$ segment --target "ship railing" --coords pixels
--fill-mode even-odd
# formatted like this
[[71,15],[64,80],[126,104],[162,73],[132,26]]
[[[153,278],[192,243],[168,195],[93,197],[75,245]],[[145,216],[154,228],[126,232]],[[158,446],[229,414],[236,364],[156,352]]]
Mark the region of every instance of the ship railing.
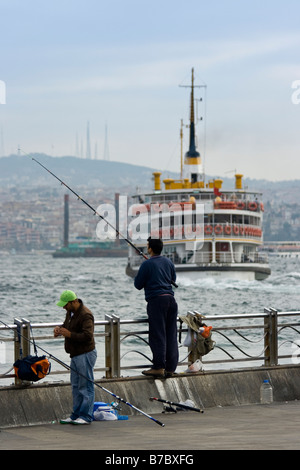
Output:
[[[215,251],[215,260],[213,260],[213,255],[212,251],[206,251],[198,250],[186,252],[183,258],[179,258],[179,256],[176,252],[167,252],[163,255],[167,257],[175,264],[190,264],[205,265],[213,262],[221,264],[244,263],[268,264],[268,253],[254,252],[246,253],[233,250],[228,246],[225,251]],[[139,267],[143,261],[140,257],[134,256],[130,258],[130,265],[133,267]]]
[[[208,315],[204,317],[203,322],[208,326],[212,326],[212,339],[215,343],[213,350],[201,358],[205,370],[222,370],[226,369],[268,366],[272,367],[289,364],[300,364],[300,311],[280,312],[273,308],[265,308],[263,312],[253,313]],[[104,321],[95,321],[95,335],[98,357],[95,369],[95,379],[103,377],[109,378],[127,375],[132,376],[137,375],[138,371],[143,368],[151,367],[151,353],[148,341],[148,322],[147,318],[124,320],[115,315],[106,315]],[[7,385],[7,380],[13,380],[16,386],[24,385],[14,374],[13,364],[20,356],[20,340],[24,356],[32,353],[32,330],[37,347],[50,352],[51,372],[45,380],[55,382],[60,376],[65,380],[69,380],[69,374],[67,370],[53,360],[54,356],[66,364],[70,363],[69,357],[64,351],[63,339],[53,337],[53,329],[58,323],[32,323],[30,329],[28,319],[15,319],[9,329],[0,325],[1,367],[0,386]],[[189,332],[187,326],[178,319],[179,353],[179,360],[177,372],[186,372],[189,365],[199,358],[193,348],[185,342]],[[198,315],[199,311],[188,311],[185,316]],[[17,327],[21,328],[21,335],[17,335]],[[44,355],[43,351],[38,351],[38,355]],[[4,358],[5,348],[7,357]],[[196,334],[191,330],[192,336]]]
[[[228,248],[228,251],[215,251],[215,263],[223,264],[242,263],[253,263],[268,264],[268,255],[256,252],[251,253],[247,253],[231,251]],[[186,257],[189,259],[189,263],[195,263],[199,265],[205,265],[213,262],[213,255],[211,251],[196,251],[194,257],[192,253],[190,257]]]
[[[198,192],[193,191],[189,191],[185,193],[180,192],[171,194],[167,191],[157,195],[153,195],[145,198],[146,203],[160,203],[189,202],[191,197],[195,198],[196,202],[216,202],[216,194],[211,191]],[[241,192],[237,195],[237,191],[226,190],[222,190],[221,200],[224,202],[232,202],[237,203],[243,202],[246,204],[256,202],[260,210],[262,201],[261,194],[253,191]],[[133,198],[133,202],[139,204],[140,202],[140,196]],[[255,206],[251,206],[250,210],[254,211]],[[241,207],[241,209],[248,208],[247,207]],[[176,183],[181,180],[175,180]]]

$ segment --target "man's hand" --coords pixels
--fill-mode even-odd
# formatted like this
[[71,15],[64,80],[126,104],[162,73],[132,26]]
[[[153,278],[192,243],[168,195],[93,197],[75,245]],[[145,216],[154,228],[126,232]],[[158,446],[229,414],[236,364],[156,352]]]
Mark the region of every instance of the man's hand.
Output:
[[60,327],[56,326],[54,329],[54,337],[56,337],[60,336]]
[[55,337],[63,335],[62,336],[69,338],[71,337],[71,332],[65,328],[61,327],[56,327],[54,330],[54,335]]

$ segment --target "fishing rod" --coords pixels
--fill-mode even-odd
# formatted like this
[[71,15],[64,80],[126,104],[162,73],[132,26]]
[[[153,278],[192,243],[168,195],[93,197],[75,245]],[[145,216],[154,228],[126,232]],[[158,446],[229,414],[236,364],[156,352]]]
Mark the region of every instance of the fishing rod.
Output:
[[[83,378],[92,383],[99,388],[105,392],[111,395],[119,401],[125,404],[153,421],[157,424],[163,427],[166,425],[153,417],[124,399],[120,397],[91,379],[80,373],[75,369],[70,366],[55,356],[50,353],[40,346],[19,332],[17,333],[28,342],[34,345],[39,349],[45,353],[50,359],[52,359],[62,366],[68,370],[76,373]],[[0,321],[5,327],[14,331],[14,328],[8,325],[4,322],[0,320]]]
[[201,413],[204,413],[204,410],[202,409],[197,408],[189,406],[184,404],[178,403],[173,402],[168,400],[156,398],[154,397],[150,397],[149,400],[152,401],[156,401],[179,407],[183,408],[184,409],[193,411]]
[[[56,179],[71,192],[89,208],[93,211],[95,215],[99,216],[103,221],[115,231],[117,235],[123,239],[140,255],[147,260],[148,258],[142,251],[127,238],[115,227],[104,217],[98,212],[85,200],[69,186],[64,182],[44,165],[34,157],[28,154],[19,148],[20,152],[21,151],[44,169]],[[178,286],[174,281],[170,281],[172,285],[177,288]]]

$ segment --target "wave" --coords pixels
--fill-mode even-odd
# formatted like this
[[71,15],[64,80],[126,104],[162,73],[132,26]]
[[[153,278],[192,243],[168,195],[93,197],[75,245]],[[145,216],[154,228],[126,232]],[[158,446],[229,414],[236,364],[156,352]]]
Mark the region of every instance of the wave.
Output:
[[224,278],[223,279],[217,278],[202,278],[194,279],[178,275],[177,282],[180,286],[185,288],[194,287],[217,290],[231,289],[242,290],[268,290],[274,288],[278,289],[278,285],[295,287],[296,286],[300,286],[300,272],[289,272],[282,274],[274,274],[265,280],[261,281],[252,281]]
[[199,279],[191,279],[187,277],[182,278],[178,275],[177,280],[179,287],[187,287],[185,288],[193,287],[197,287],[205,289],[221,290],[230,288],[239,290],[244,289],[252,288],[260,285],[260,281],[249,281],[239,280],[225,279],[208,278],[210,277]]
[[275,274],[272,276],[267,280],[266,279],[266,284],[271,285],[275,287],[282,286],[289,286],[291,287],[300,286],[300,273],[298,272],[285,272],[287,273],[283,273]]

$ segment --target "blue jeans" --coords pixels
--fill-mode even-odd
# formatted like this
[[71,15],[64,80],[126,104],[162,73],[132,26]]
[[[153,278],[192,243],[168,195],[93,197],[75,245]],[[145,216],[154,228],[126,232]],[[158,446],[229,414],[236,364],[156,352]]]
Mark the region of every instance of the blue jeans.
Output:
[[93,371],[97,356],[97,352],[95,348],[93,351],[76,356],[71,359],[71,380],[73,400],[73,412],[70,417],[74,420],[80,417],[81,418],[88,422],[93,421],[94,393],[94,376]]

